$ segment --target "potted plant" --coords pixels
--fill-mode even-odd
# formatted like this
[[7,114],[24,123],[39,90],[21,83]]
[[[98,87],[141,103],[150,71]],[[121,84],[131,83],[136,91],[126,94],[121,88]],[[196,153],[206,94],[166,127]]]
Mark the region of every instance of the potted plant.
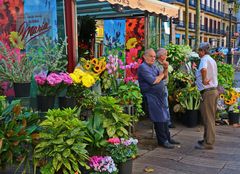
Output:
[[105,96],[101,96],[98,101],[93,111],[93,114],[96,116],[100,117],[102,121],[103,128],[105,128],[107,133],[108,137],[126,137],[128,136],[128,132],[126,128],[126,127],[131,126],[132,120],[132,116],[128,114],[123,113],[123,109],[120,105],[116,104],[118,103],[116,99],[112,97]]
[[91,158],[90,156],[89,163],[90,169],[89,174],[118,174],[118,171],[113,160],[111,156],[92,156]]
[[8,172],[11,173],[16,172],[27,173],[31,173],[32,169],[31,167],[32,161],[32,155],[34,146],[36,141],[35,141],[38,137],[38,132],[39,128],[38,126],[39,118],[37,114],[26,108],[22,107],[19,100],[13,100],[11,104],[8,104],[3,96],[0,96],[0,157],[1,155],[0,162],[0,173]]
[[193,127],[197,125],[198,121],[198,112],[200,105],[200,93],[197,88],[196,86],[187,85],[187,87],[180,89],[178,94],[177,95],[177,100],[180,104],[185,110],[185,114],[183,118],[183,122],[186,126],[191,127]]
[[240,106],[239,99],[240,93],[235,90],[236,89],[231,88],[229,90],[225,89],[221,95],[220,93],[220,103],[222,100],[222,103],[226,106],[224,106],[227,112],[228,112],[229,122],[230,124],[234,125],[239,123],[240,111]]
[[55,97],[56,96],[65,88],[73,83],[73,82],[68,73],[62,73],[64,72],[59,73],[51,72],[50,74],[46,74],[48,73],[42,71],[34,76],[34,78],[38,86],[38,94],[37,99],[38,109],[43,112],[47,111],[49,108],[53,108],[54,107]]
[[131,174],[132,172],[132,159],[135,159],[137,154],[137,146],[138,140],[136,139],[130,138],[126,139],[122,138],[111,138],[107,140],[108,142],[108,144],[106,150],[113,159],[117,164],[119,170],[119,174]]
[[13,85],[15,93],[15,97],[28,97],[30,94],[30,86],[34,69],[37,65],[37,61],[33,58],[29,58],[28,54],[22,53],[22,51],[18,48],[14,48],[9,45],[6,43],[0,41],[0,81],[4,82],[9,81],[7,82],[13,83]]
[[80,167],[89,168],[87,163],[88,159],[88,153],[86,149],[85,136],[86,124],[82,121],[77,118],[76,109],[67,108],[63,110],[57,109],[49,110],[46,114],[46,119],[40,123],[41,130],[40,131],[40,140],[39,144],[35,147],[34,151],[35,167],[40,164],[41,172],[43,174],[49,174],[62,173],[66,174],[76,172],[80,173]]
[[[118,102],[125,106],[126,109],[127,107],[127,111],[128,115],[130,113],[133,117],[133,121],[135,122],[137,121],[139,116],[143,115],[142,104],[142,94],[141,94],[139,86],[134,83],[130,81],[126,83],[120,83],[119,87],[118,88],[118,93],[117,97],[121,100]],[[131,106],[134,108],[132,110],[135,112],[131,113],[131,110],[129,112],[129,105],[131,109]]]

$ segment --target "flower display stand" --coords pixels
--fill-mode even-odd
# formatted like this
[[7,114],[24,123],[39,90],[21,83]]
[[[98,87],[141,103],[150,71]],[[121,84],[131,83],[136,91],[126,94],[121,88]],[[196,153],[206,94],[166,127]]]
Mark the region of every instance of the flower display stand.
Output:
[[48,110],[48,109],[52,109],[54,108],[55,100],[55,96],[37,96],[37,107],[38,111],[45,112],[49,111]]
[[30,95],[30,91],[31,83],[14,83],[13,86],[14,87],[15,97],[29,97]]
[[186,110],[185,114],[183,116],[183,120],[182,120],[184,125],[190,128],[194,127],[198,125],[198,119],[199,121],[198,116],[198,110]]
[[239,122],[240,113],[236,113],[230,112],[228,114],[229,123],[230,125],[234,124],[238,124]]
[[122,163],[118,164],[119,174],[132,174],[132,172],[133,160],[132,159],[128,159],[125,163]]
[[58,97],[59,107],[60,109],[69,108],[74,108],[76,106],[76,102],[77,103],[75,98],[71,97],[68,97],[64,96],[62,97]]

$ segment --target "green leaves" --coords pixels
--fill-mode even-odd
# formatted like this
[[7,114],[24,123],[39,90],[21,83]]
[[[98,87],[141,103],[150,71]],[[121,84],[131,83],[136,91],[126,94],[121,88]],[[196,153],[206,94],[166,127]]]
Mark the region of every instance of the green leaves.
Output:
[[87,150],[86,152],[85,136],[86,124],[78,119],[76,113],[76,109],[65,109],[63,110],[57,109],[47,111],[47,116],[45,120],[40,124],[42,127],[40,134],[41,142],[37,145],[35,149],[34,158],[38,161],[47,159],[49,160],[48,165],[43,166],[41,171],[45,171],[46,168],[53,171],[54,173],[60,170],[64,172],[69,174],[73,172],[73,171],[77,171],[78,166],[81,162],[86,165],[86,160],[88,159]]

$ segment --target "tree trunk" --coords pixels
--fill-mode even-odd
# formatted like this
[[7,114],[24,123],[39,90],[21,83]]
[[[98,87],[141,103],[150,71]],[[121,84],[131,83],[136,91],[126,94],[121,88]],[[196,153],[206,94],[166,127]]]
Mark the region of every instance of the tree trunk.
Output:
[[196,17],[195,21],[196,19],[195,24],[195,50],[196,52],[199,47],[200,41],[200,25],[201,27],[200,17],[201,9],[200,4],[200,0],[196,0]]
[[185,0],[185,45],[189,45],[189,0]]

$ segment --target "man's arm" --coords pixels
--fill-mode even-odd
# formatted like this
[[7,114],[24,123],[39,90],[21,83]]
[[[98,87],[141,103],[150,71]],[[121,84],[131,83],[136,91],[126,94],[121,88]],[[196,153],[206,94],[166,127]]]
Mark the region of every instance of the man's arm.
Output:
[[164,73],[160,73],[156,78],[156,79],[153,83],[153,84],[157,84],[160,83],[161,80],[165,77]]
[[206,78],[207,74],[207,69],[206,68],[202,68],[201,71],[202,79],[202,83],[205,85],[209,85],[210,79],[208,79]]

